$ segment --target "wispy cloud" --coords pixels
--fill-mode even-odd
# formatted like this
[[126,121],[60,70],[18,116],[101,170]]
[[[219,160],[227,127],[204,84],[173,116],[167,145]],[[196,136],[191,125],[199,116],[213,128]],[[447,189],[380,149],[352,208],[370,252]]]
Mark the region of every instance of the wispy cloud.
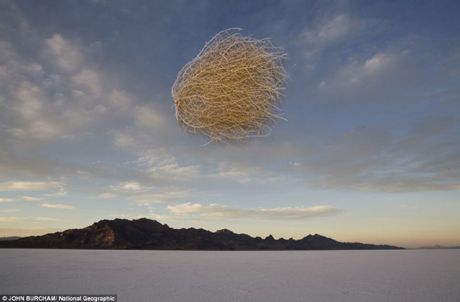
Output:
[[182,216],[192,214],[196,214],[203,218],[245,218],[268,219],[291,220],[299,220],[312,218],[321,216],[325,216],[337,214],[339,211],[333,207],[329,206],[299,207],[270,208],[250,209],[245,209],[216,204],[204,205],[196,203],[185,203],[167,207],[171,214]]
[[[97,72],[89,68],[85,68],[71,78],[71,80],[74,85],[79,91],[83,91],[86,95],[90,95],[95,98],[97,98],[101,95],[102,89],[100,77]],[[102,110],[102,114],[106,111]],[[97,111],[101,111],[100,109]],[[100,108],[102,107],[97,107]]]
[[424,119],[404,135],[396,136],[382,128],[372,127],[359,127],[327,142],[321,152],[289,166],[287,170],[298,174],[310,185],[317,188],[337,188],[364,191],[406,192],[417,191],[455,190],[460,188],[460,145],[457,140],[460,134],[456,129],[457,121],[451,115],[441,117]]
[[45,41],[45,45],[44,52],[49,53],[57,65],[59,67],[66,71],[73,71],[82,65],[84,60],[84,56],[80,50],[78,46],[65,39],[59,34],[55,34]]
[[9,198],[0,198],[0,202],[13,202],[14,200],[15,199]]
[[413,100],[413,98],[400,98],[404,91],[410,88],[415,76],[415,72],[412,62],[412,57],[409,51],[403,50],[401,51],[384,51],[365,57],[359,58],[354,58],[338,68],[332,73],[322,80],[317,87],[318,96],[327,97],[342,102],[354,103],[362,102],[401,101]]
[[125,182],[120,184],[121,188],[125,190],[140,190],[141,188],[140,184],[137,182],[132,181],[130,182]]
[[[175,217],[168,216],[166,215],[150,214],[149,213],[148,217],[155,220],[163,220],[174,219]],[[141,217],[140,217],[138,218],[143,218]]]
[[117,192],[124,193],[135,191],[139,191],[142,189],[140,183],[136,181],[125,181],[113,186],[110,186],[110,190],[111,189]]
[[[16,217],[12,216],[14,217],[0,217],[0,222],[12,222],[31,221],[39,221],[37,222],[44,221],[54,221],[61,222],[66,220],[47,217]],[[7,211],[3,211],[1,212],[5,212]]]
[[318,19],[315,25],[306,27],[299,35],[297,42],[305,47],[304,54],[309,57],[316,54],[325,48],[340,42],[352,33],[356,32],[358,28],[358,24],[356,20],[345,14],[340,14],[332,18]]
[[23,196],[22,198],[27,201],[39,201],[43,200],[43,198],[35,197],[27,196]]
[[2,209],[4,210],[0,210],[0,212],[5,213],[9,213],[22,211],[19,209]]
[[36,220],[39,221],[56,221],[61,222],[66,220],[64,220],[55,218],[45,217],[37,217]]
[[25,219],[22,217],[0,217],[0,222],[17,222],[22,221]]
[[44,196],[53,198],[56,197],[63,197],[67,195],[69,193],[63,188],[60,189],[60,190],[55,193],[45,194],[44,195]]
[[10,182],[6,182],[0,183],[0,191],[42,191],[60,188],[64,186],[64,184],[60,182],[34,182],[12,181],[8,181]]
[[212,174],[208,178],[219,178],[229,180],[236,182],[240,184],[264,184],[274,182],[278,180],[284,176],[276,173],[270,172],[267,170],[257,166],[248,164],[244,165],[233,163],[228,161],[226,162],[220,162],[217,168],[208,172]]
[[106,193],[102,193],[96,196],[96,198],[105,199],[109,199],[114,198],[118,196],[118,194],[107,192]]
[[108,214],[109,217],[118,218],[126,218],[124,219],[131,218],[135,218],[135,215],[131,214]]
[[58,204],[53,204],[45,203],[41,205],[43,207],[57,209],[75,209],[75,207],[70,205]]
[[181,200],[188,198],[192,195],[190,191],[180,190],[173,190],[165,192],[152,194],[145,194],[135,195],[127,197],[127,200],[133,201],[137,203],[145,204],[154,203],[164,203]]

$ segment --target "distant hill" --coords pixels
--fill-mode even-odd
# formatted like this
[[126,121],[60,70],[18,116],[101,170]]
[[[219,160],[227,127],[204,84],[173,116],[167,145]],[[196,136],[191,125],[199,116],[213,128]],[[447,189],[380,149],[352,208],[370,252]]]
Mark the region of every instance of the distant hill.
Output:
[[226,229],[213,232],[202,229],[191,228],[187,229],[173,229],[154,220],[144,218],[136,220],[117,219],[113,220],[102,220],[82,229],[70,229],[63,232],[52,233],[41,236],[34,236],[0,242],[0,248],[55,248],[78,249],[140,249],[163,250],[328,250],[399,249],[403,248],[387,245],[377,245],[358,243],[344,243],[316,234],[307,236],[299,240],[274,239],[271,235],[263,239],[259,237],[254,238],[245,234],[238,234]]
[[460,249],[460,246],[445,246],[435,245],[433,246],[423,246],[416,249]]
[[15,240],[22,238],[17,236],[12,236],[10,237],[0,237],[0,241]]

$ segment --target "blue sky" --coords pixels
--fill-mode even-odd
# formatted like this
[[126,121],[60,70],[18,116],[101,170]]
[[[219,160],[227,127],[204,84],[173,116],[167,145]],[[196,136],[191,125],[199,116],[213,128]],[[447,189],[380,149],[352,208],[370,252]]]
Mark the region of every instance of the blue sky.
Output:
[[[459,6],[456,1],[70,1],[25,2],[2,1],[0,15],[0,236],[33,235],[87,226],[100,219],[149,217],[174,227],[200,227],[212,230],[227,228],[252,235],[300,238],[312,232],[343,241],[356,241],[412,247],[429,244],[460,245],[460,126],[460,35]],[[270,137],[253,140],[244,146],[202,146],[206,141],[187,135],[176,123],[170,91],[179,70],[194,57],[209,39],[220,31],[232,27],[243,28],[242,34],[260,38],[270,37],[274,45],[284,48],[288,56],[285,66],[290,78],[281,110],[286,121],[280,120]]]

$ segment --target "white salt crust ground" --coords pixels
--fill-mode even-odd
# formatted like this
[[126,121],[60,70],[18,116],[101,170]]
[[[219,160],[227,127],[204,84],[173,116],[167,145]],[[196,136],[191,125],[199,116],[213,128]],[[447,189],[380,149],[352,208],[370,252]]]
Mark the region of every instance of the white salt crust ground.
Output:
[[118,294],[118,301],[185,301],[189,302],[224,301],[354,301],[402,301],[407,302],[460,301],[460,250],[344,251],[292,251],[272,252],[143,251],[54,250],[0,249],[0,294]]

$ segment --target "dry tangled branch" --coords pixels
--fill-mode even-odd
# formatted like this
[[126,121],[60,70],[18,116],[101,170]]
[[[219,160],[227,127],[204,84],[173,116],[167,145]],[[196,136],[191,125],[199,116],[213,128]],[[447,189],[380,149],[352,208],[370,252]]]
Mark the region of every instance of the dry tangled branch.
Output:
[[270,126],[280,116],[276,114],[284,90],[286,76],[281,60],[287,56],[282,49],[274,47],[268,38],[260,40],[249,37],[245,37],[236,31],[241,29],[232,28],[221,32],[214,36],[204,47],[196,57],[182,68],[172,88],[172,96],[174,100],[176,117],[180,125],[190,133],[204,135],[214,141],[227,143],[234,141],[243,142],[252,137],[268,136],[271,132]]

